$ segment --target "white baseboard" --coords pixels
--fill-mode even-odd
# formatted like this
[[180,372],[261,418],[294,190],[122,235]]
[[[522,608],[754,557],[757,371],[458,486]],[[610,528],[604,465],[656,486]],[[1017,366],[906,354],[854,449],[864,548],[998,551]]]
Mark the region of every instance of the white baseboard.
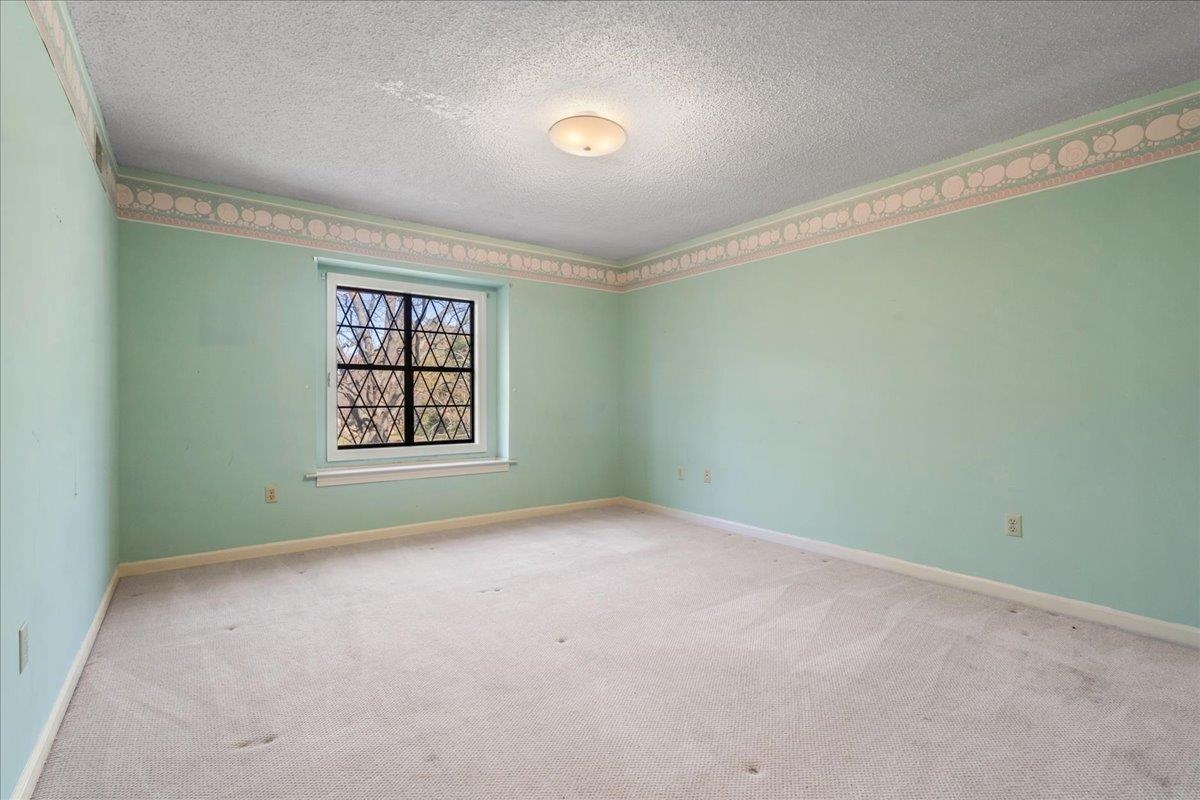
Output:
[[634,509],[666,515],[698,524],[898,573],[939,584],[990,596],[1172,642],[1200,648],[1200,628],[1139,615],[1084,601],[1041,592],[985,578],[959,573],[852,548],[629,498],[620,498],[621,504]]
[[101,599],[97,610],[53,705],[50,713],[40,732],[39,736],[22,772],[19,776],[12,795],[13,800],[25,800],[32,795],[91,650],[105,616],[119,578],[115,570]]
[[901,559],[625,497],[613,497],[518,509],[394,526],[377,529],[304,538],[120,564],[116,574],[121,577],[305,551],[504,522],[619,504],[642,511],[663,514],[695,523],[890,571],[948,586],[1015,602],[1065,615],[1180,644],[1200,648],[1200,628],[1139,615],[1084,601],[1041,592],[985,578],[950,571]]
[[352,532],[325,535],[210,551],[193,554],[122,563],[117,568],[117,574],[122,577],[320,549],[517,520],[613,505],[621,502],[618,497],[597,499],[487,513]]

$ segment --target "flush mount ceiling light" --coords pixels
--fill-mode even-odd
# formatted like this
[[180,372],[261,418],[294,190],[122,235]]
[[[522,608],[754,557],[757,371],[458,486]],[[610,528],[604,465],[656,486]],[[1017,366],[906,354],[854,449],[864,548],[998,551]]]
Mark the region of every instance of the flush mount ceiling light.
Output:
[[603,156],[614,152],[623,146],[627,138],[625,130],[614,121],[594,115],[579,115],[561,119],[549,129],[549,137],[554,145],[565,152],[578,156],[589,157]]

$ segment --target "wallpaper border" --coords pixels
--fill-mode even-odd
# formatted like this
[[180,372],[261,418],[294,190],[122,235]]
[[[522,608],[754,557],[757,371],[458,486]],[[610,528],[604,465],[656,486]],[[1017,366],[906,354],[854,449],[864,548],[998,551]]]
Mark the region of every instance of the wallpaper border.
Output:
[[1194,92],[1034,142],[959,163],[842,200],[817,204],[768,222],[750,223],[736,232],[715,236],[653,256],[637,259],[618,276],[618,285],[631,290],[750,262],[1057,187],[1200,151],[1200,92]]
[[1032,142],[977,157],[964,157],[928,173],[842,199],[817,202],[662,251],[619,263],[452,231],[428,230],[400,221],[372,219],[281,198],[250,197],[230,189],[200,187],[197,182],[117,173],[100,113],[78,52],[67,11],[58,0],[26,0],[104,185],[122,219],[294,245],[331,252],[516,277],[617,292],[629,291],[719,270],[1053,188],[1200,151],[1200,92],[1191,92]]
[[91,90],[87,72],[78,53],[73,30],[66,9],[56,0],[26,0],[25,4],[31,15],[75,118],[86,149],[90,155],[109,198],[115,198],[116,167],[102,117]]
[[320,210],[281,200],[255,199],[230,191],[201,188],[148,177],[120,175],[114,193],[119,218],[302,246],[332,252],[533,279],[617,291],[619,267],[605,262],[549,252],[523,246],[478,240],[467,234],[418,230],[398,221],[380,222],[333,210]]

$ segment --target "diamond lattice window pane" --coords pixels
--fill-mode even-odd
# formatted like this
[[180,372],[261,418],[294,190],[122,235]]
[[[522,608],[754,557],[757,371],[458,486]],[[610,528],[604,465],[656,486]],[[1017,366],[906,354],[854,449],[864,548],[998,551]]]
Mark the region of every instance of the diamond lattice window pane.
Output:
[[404,443],[405,376],[403,372],[397,371],[346,368],[338,370],[336,389],[338,405],[338,446],[400,444]]
[[457,406],[450,409],[454,416],[450,429],[452,439],[460,441],[469,441],[473,440],[472,418],[473,406]]
[[471,424],[471,408],[467,406],[419,406],[415,407],[414,434],[414,442],[421,443],[464,441],[472,441]]
[[339,287],[336,298],[336,334],[339,364],[370,364],[401,365],[405,363],[406,354],[404,329],[405,297],[401,295],[350,289]]
[[471,379],[470,373],[458,371],[449,372],[423,370],[415,372],[413,400],[415,405],[470,405],[472,396]]
[[405,380],[404,373],[399,371],[345,368],[338,370],[337,385],[338,405],[352,407],[364,406],[369,407],[384,405],[391,406],[404,406]]
[[450,338],[450,357],[448,363],[452,366],[467,368],[472,367],[472,341],[470,336],[462,335],[457,335]]
[[357,446],[378,446],[403,443],[403,416],[401,410],[383,407],[371,408],[361,408],[339,409],[338,447]]
[[338,286],[335,293],[336,396],[337,444],[339,448],[396,446],[474,441],[473,408],[474,398],[473,341],[474,303],[469,301]]
[[472,331],[473,303],[466,301],[459,301],[413,296],[411,300],[413,308],[413,348],[415,365],[425,367],[453,367],[470,368],[472,364]]

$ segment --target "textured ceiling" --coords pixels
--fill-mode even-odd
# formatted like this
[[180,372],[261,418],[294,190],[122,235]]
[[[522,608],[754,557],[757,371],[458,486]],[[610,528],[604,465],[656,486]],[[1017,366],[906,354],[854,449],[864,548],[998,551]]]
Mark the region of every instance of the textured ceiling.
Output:
[[[349,209],[621,260],[953,156],[1200,76],[1200,4],[1143,2],[979,3],[642,3],[71,2],[71,13],[119,163]],[[557,151],[545,135],[554,120],[584,111],[611,116],[630,133],[627,147],[610,157],[586,160]]]

